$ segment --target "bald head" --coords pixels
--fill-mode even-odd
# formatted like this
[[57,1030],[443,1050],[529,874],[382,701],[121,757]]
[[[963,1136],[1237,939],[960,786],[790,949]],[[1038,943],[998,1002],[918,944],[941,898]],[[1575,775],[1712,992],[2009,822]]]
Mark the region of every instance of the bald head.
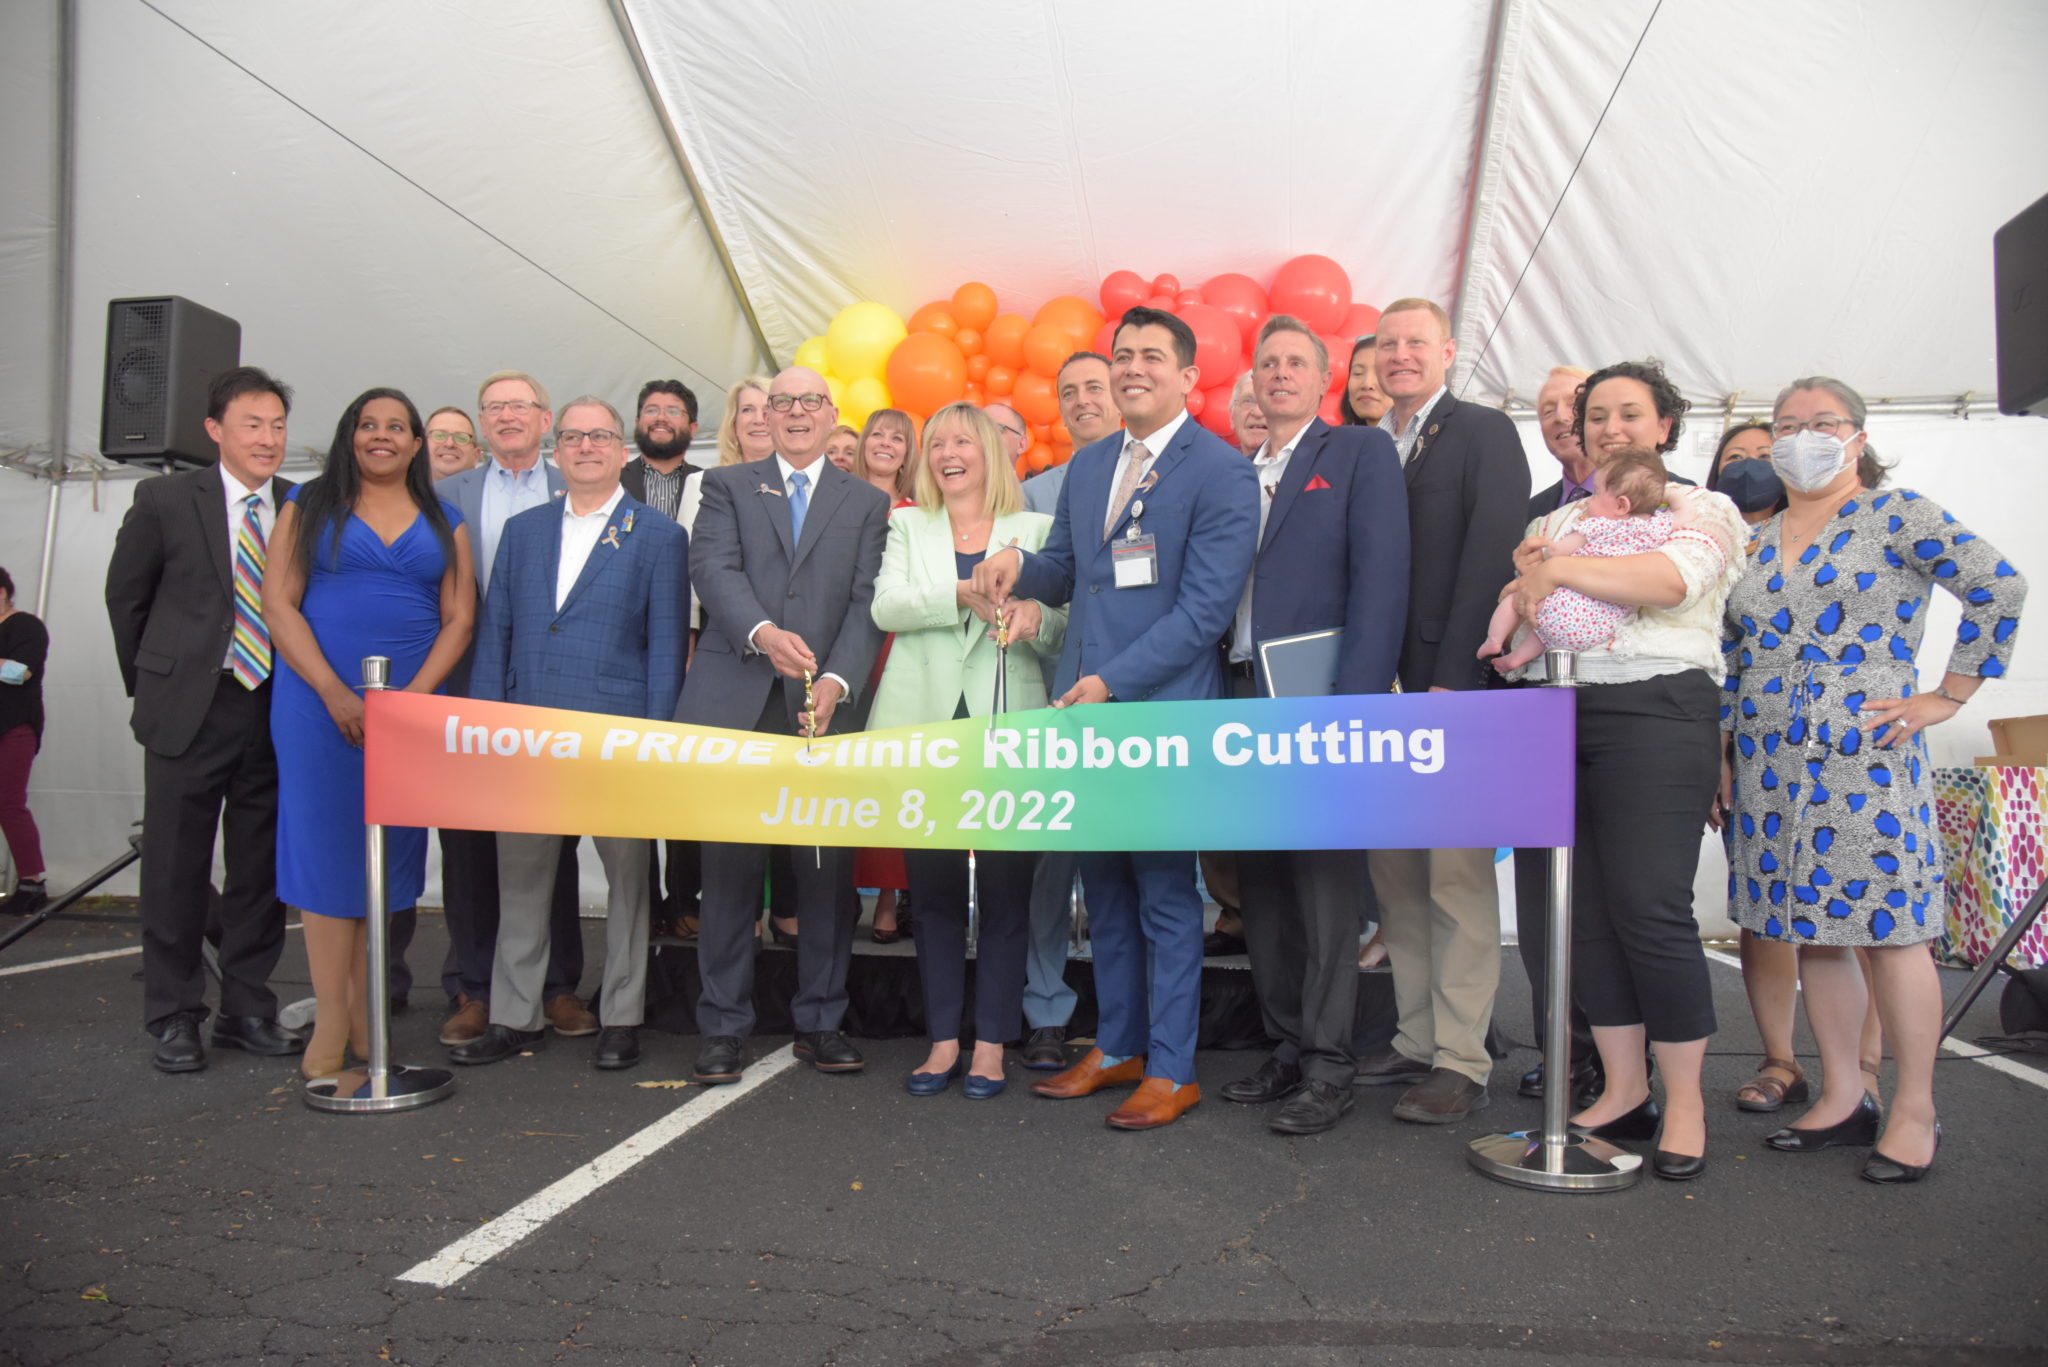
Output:
[[769,425],[776,449],[793,467],[804,468],[818,458],[839,418],[823,377],[810,368],[792,366],[776,375],[769,387]]
[[1026,452],[1030,444],[1029,427],[1020,413],[1008,404],[998,402],[985,406],[984,411],[999,428],[1003,450],[1012,463]]

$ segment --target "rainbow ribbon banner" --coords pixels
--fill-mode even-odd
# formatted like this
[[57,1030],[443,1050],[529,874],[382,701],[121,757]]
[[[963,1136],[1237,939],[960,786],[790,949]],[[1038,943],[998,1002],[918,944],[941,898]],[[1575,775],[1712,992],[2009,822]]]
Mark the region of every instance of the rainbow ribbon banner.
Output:
[[1569,690],[1515,691],[1106,704],[822,737],[815,740],[402,692],[367,695],[366,821],[391,826],[807,845],[1034,850],[1189,850],[1569,846],[1573,841],[1575,710]]

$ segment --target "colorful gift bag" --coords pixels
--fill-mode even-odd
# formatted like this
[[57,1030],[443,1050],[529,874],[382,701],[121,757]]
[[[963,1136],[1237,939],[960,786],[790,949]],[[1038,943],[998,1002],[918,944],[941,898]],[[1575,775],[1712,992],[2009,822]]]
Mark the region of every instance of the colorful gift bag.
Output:
[[[1943,963],[1979,964],[2041,884],[2048,859],[2048,843],[2044,843],[2043,807],[2048,798],[2048,767],[1946,767],[1933,770],[1938,826],[1947,868],[1945,928],[1936,948]],[[2044,915],[2017,944],[2010,961],[2025,968],[2048,964],[2048,915]]]

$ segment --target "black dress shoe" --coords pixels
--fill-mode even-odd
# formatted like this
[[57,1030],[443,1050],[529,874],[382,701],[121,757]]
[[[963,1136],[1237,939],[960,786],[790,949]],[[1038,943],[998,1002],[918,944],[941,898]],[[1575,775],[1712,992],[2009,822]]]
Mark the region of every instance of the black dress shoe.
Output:
[[[1910,1184],[1922,1180],[1932,1168],[1934,1159],[1931,1153],[1928,1164],[1920,1165],[1907,1164],[1888,1158],[1874,1148],[1860,1174],[1864,1180],[1879,1184],[1890,1185]],[[1938,1121],[1934,1128],[1934,1147],[1937,1154],[1942,1132]]]
[[524,1051],[545,1047],[546,1030],[519,1030],[493,1023],[477,1039],[449,1048],[448,1057],[457,1064],[476,1065],[494,1063]]
[[1304,1079],[1300,1066],[1269,1057],[1254,1073],[1220,1087],[1220,1094],[1224,1099],[1243,1104],[1264,1104],[1289,1098],[1302,1088]]
[[1356,1066],[1355,1085],[1414,1085],[1427,1079],[1433,1071],[1430,1064],[1410,1059],[1390,1046],[1376,1054],[1360,1060]]
[[705,1038],[693,1068],[692,1079],[703,1085],[722,1085],[737,1082],[743,1069],[743,1042],[739,1037],[719,1036]]
[[266,1056],[289,1056],[303,1053],[306,1044],[302,1037],[284,1030],[272,1020],[258,1016],[238,1017],[216,1016],[213,1025],[211,1043],[216,1048],[231,1047]]
[[1203,945],[1203,957],[1219,957],[1245,954],[1247,950],[1247,943],[1243,936],[1220,931],[1211,931],[1205,935]]
[[1303,1083],[1288,1102],[1268,1121],[1269,1129],[1276,1133],[1294,1135],[1310,1135],[1324,1132],[1334,1127],[1342,1115],[1355,1104],[1355,1093],[1351,1087],[1338,1087],[1318,1079],[1310,1079]]
[[1765,1142],[1775,1149],[1787,1152],[1815,1152],[1834,1147],[1866,1147],[1874,1145],[1878,1135],[1882,1113],[1874,1098],[1866,1092],[1848,1118],[1836,1125],[1819,1129],[1787,1127],[1767,1136]]
[[178,1073],[201,1070],[207,1065],[200,1038],[198,1017],[181,1013],[166,1019],[157,1030],[157,1044],[152,1061],[157,1070],[168,1073]]
[[628,1068],[640,1061],[640,1052],[636,1027],[624,1026],[606,1026],[601,1032],[593,1059],[594,1066],[602,1071]]
[[1519,1096],[1531,1098],[1541,1098],[1544,1094],[1545,1065],[1539,1062],[1535,1067],[1524,1073],[1518,1081],[1517,1091]]
[[[1604,1088],[1604,1074],[1597,1064],[1575,1063],[1572,1073],[1572,1104],[1575,1110],[1583,1111],[1594,1103]],[[1518,1083],[1518,1095],[1540,1099],[1545,1093],[1545,1064],[1539,1063],[1536,1067],[1523,1074]]]
[[818,1071],[830,1073],[855,1072],[864,1069],[864,1058],[841,1031],[819,1031],[797,1034],[793,1051],[797,1060],[811,1064]]
[[1066,1030],[1058,1025],[1034,1029],[1021,1050],[1020,1061],[1024,1068],[1043,1071],[1059,1071],[1066,1066],[1065,1044]]
[[1661,1122],[1661,1109],[1653,1094],[1633,1109],[1610,1121],[1596,1126],[1572,1126],[1585,1135],[1611,1140],[1628,1140],[1641,1141],[1656,1138]]
[[1693,1180],[1706,1172],[1706,1161],[1704,1155],[1694,1156],[1677,1154],[1659,1149],[1654,1152],[1651,1167],[1656,1176],[1669,1180],[1678,1181]]

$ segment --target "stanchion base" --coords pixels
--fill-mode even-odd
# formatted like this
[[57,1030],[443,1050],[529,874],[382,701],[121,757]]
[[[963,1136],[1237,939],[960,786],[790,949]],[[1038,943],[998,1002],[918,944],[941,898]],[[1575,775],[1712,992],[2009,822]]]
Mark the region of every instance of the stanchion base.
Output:
[[345,1113],[384,1112],[416,1108],[446,1099],[455,1091],[455,1077],[448,1069],[393,1064],[384,1079],[373,1079],[366,1068],[352,1068],[336,1075],[306,1082],[302,1093],[306,1105],[318,1111]]
[[1490,1178],[1514,1185],[1547,1190],[1597,1192],[1618,1190],[1633,1185],[1640,1177],[1643,1164],[1642,1156],[1600,1139],[1570,1131],[1563,1145],[1547,1146],[1541,1131],[1495,1133],[1470,1142],[1468,1157],[1473,1167]]

